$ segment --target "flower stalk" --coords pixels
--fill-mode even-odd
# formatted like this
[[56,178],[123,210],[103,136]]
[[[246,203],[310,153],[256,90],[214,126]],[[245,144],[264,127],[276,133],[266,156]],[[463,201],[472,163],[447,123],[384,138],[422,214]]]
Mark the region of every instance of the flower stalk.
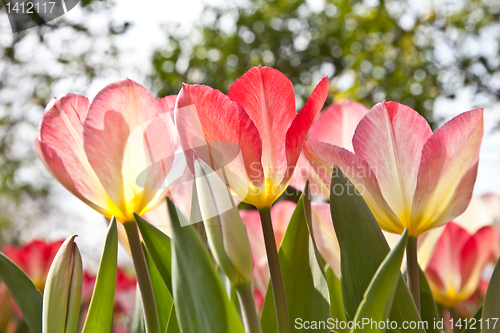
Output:
[[409,236],[408,240],[406,252],[407,258],[407,280],[408,286],[414,300],[416,306],[419,313],[421,313],[420,298],[419,270],[417,255],[417,246],[418,236]]
[[259,209],[267,255],[273,293],[275,303],[278,326],[279,333],[291,333],[289,315],[283,278],[278,255],[276,242],[275,240],[270,211],[270,207],[266,207]]
[[244,283],[235,287],[235,290],[238,297],[244,324],[247,333],[262,333],[259,318],[256,310],[256,306],[253,294],[253,289],[251,283]]

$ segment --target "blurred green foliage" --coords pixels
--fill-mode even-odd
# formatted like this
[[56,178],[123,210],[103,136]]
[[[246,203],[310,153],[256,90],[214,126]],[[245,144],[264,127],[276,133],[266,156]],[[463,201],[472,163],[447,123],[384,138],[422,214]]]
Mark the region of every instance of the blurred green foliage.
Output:
[[[399,101],[414,108],[432,122],[433,101],[440,95],[453,98],[458,89],[473,85],[477,92],[488,92],[496,101],[500,96],[500,86],[487,76],[499,76],[498,39],[492,41],[497,52],[489,58],[480,52],[469,52],[464,46],[468,39],[480,39],[487,28],[498,29],[500,1],[470,1],[457,8],[448,8],[445,2],[438,1],[430,8],[412,8],[412,2],[399,0],[387,1],[329,0],[320,11],[315,11],[303,0],[279,0],[269,1],[253,0],[241,6],[207,7],[202,18],[193,31],[187,32],[177,26],[169,26],[166,31],[169,38],[168,44],[154,54],[153,63],[155,71],[152,77],[154,87],[158,87],[160,95],[176,94],[183,82],[206,84],[226,92],[232,82],[252,66],[261,64],[274,67],[286,74],[294,84],[300,107],[321,77],[327,75],[331,80],[330,101],[345,98],[357,100],[369,107],[383,100]],[[447,62],[440,59],[443,45],[449,47],[452,60]]]

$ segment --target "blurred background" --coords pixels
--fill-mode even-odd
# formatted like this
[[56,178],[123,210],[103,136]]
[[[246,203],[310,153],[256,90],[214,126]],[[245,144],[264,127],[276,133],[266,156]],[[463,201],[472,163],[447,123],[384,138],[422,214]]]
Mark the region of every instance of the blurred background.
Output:
[[[330,79],[330,95],[327,103],[347,98],[358,101],[369,107],[384,100],[398,101],[412,107],[422,114],[435,128],[459,113],[478,107],[485,107],[486,134],[482,148],[476,194],[500,193],[500,0],[425,0],[419,1],[349,0],[276,0],[272,1],[242,0],[232,2],[215,0],[151,1],[122,0],[118,1],[83,0],[75,9],[48,24],[19,33],[12,33],[2,0],[0,14],[0,247],[7,243],[19,244],[35,238],[54,240],[76,233],[86,266],[91,269],[97,265],[104,241],[106,225],[102,217],[75,198],[50,177],[36,156],[33,143],[44,107],[53,96],[69,92],[84,94],[91,98],[110,81],[126,77],[139,81],[159,97],[177,93],[183,82],[207,84],[226,92],[231,83],[249,68],[260,64],[275,67],[287,75],[294,84],[297,108],[301,107],[317,82],[325,75]],[[127,256],[122,253],[120,260],[126,264]]]

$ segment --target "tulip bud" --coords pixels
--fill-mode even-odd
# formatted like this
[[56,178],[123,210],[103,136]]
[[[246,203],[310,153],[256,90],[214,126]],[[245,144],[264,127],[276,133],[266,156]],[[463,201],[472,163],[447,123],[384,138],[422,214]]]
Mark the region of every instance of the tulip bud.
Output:
[[252,258],[248,236],[244,225],[238,211],[228,190],[220,175],[219,175],[200,159],[196,158],[194,165],[196,178],[195,182],[200,210],[204,223],[210,247],[218,264],[234,286],[244,283],[251,283],[252,279]]
[[62,244],[53,261],[48,274],[43,299],[43,314],[42,333],[76,333],[78,328],[78,324],[80,309],[80,305],[82,290],[82,280],[83,272],[82,261],[80,253],[74,239],[76,235],[70,237]]

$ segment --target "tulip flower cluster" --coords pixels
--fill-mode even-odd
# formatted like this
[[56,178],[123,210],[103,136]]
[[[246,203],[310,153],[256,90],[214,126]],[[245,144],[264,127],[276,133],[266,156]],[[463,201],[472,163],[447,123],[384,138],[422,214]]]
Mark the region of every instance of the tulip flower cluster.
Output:
[[[45,276],[28,278],[14,263],[0,255],[0,272],[31,332],[109,332],[116,318],[114,298],[125,300],[118,293],[116,256],[119,239],[132,256],[139,290],[134,305],[121,303],[117,308],[133,311],[130,332],[289,333],[307,327],[323,332],[352,330],[349,324],[364,319],[401,325],[410,322],[427,322],[430,328],[474,295],[484,276],[485,267],[498,255],[498,221],[471,233],[458,224],[471,200],[479,162],[479,152],[483,134],[483,110],[478,109],[462,113],[434,131],[417,111],[396,102],[382,102],[369,109],[354,101],[339,101],[322,110],[329,94],[329,81],[325,76],[314,88],[304,107],[297,113],[292,82],[275,68],[253,67],[231,85],[227,94],[208,86],[184,84],[177,95],[156,99],[146,88],[128,79],[106,85],[91,101],[83,96],[69,94],[52,99],[44,113],[36,143],[37,153],[49,172],[69,191],[109,220],[109,228],[95,285],[86,288],[81,258],[73,237],[66,239]],[[494,269],[482,301],[484,324],[500,307],[500,269]],[[79,303],[92,287],[88,311],[81,311]],[[47,277],[46,288],[40,298],[40,281]],[[407,282],[403,279],[401,268],[406,266]]]

